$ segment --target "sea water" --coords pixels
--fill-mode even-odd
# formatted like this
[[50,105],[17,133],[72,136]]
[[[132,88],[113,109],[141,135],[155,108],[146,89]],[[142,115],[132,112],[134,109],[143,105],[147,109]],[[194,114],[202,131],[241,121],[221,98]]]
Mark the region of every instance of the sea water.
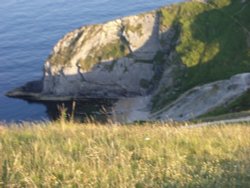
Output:
[[[84,25],[104,22],[121,17],[136,14],[155,9],[161,6],[182,1],[180,0],[127,0],[123,1],[119,0],[92,0],[90,1],[78,0],[6,0],[1,0],[0,7],[0,121],[8,122],[29,121],[37,121],[55,118],[59,114],[56,112],[58,103],[49,103],[45,104],[33,103],[18,99],[7,98],[4,94],[8,91],[24,84],[29,81],[41,79],[43,72],[43,64],[50,53],[53,47],[57,42],[61,38],[68,32]],[[82,102],[80,108],[83,115],[88,112],[98,112],[102,104],[89,103]]]

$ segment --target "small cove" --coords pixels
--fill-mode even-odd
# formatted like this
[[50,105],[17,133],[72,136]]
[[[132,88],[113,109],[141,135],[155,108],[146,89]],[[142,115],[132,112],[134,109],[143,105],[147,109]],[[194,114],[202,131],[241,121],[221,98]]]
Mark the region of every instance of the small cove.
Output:
[[[157,0],[153,1],[145,0],[132,0],[124,1],[112,0],[74,1],[58,0],[52,1],[46,0],[42,1],[8,0],[3,0],[0,5],[0,10],[1,14],[0,21],[0,78],[0,121],[7,122],[34,121],[53,119],[57,118],[58,114],[57,107],[63,104],[58,102],[42,103],[44,104],[16,99],[8,98],[4,96],[6,92],[14,88],[22,85],[29,81],[40,79],[43,73],[43,64],[53,47],[59,39],[63,37],[66,33],[84,25],[103,22],[124,16],[131,15],[155,9],[161,6],[176,2],[180,2],[182,0]],[[80,116],[90,115],[98,119],[102,119],[102,109],[106,107],[109,108],[111,104],[100,101],[83,101],[77,102],[76,109],[76,113]],[[64,102],[66,108],[70,109],[72,102]]]

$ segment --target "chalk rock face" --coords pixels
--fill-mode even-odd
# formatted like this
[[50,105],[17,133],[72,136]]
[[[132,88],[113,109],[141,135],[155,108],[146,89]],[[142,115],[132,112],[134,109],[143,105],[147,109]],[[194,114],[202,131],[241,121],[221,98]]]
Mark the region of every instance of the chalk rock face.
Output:
[[77,96],[79,95],[89,97],[113,97],[137,95],[142,95],[146,93],[148,88],[145,85],[150,82],[155,73],[154,68],[154,59],[158,51],[162,49],[159,38],[159,17],[156,11],[147,13],[136,16],[132,16],[119,19],[102,24],[82,27],[68,34],[62,39],[58,43],[54,48],[52,53],[46,62],[44,67],[43,94],[47,94],[61,96]]
[[[65,35],[55,46],[51,54],[46,61],[44,67],[44,75],[42,80],[30,82],[23,86],[7,93],[11,97],[21,97],[39,101],[78,100],[92,98],[98,99],[111,98],[119,99],[113,109],[116,120],[132,122],[136,120],[187,120],[198,117],[233,101],[250,89],[250,73],[237,74],[244,71],[249,72],[249,56],[250,36],[247,21],[248,12],[247,0],[233,3],[229,0],[222,1],[202,0],[191,0],[175,5],[170,5],[157,10],[133,16],[126,17],[101,24],[91,25],[82,27]],[[220,79],[228,78],[233,75],[232,79],[217,81],[209,84],[201,85],[201,84]],[[236,10],[237,16],[231,18],[232,10]],[[204,71],[204,76],[209,75],[206,79],[201,78]],[[233,39],[231,47],[227,42]],[[219,18],[219,15],[224,18],[216,20],[211,18]],[[225,23],[231,23],[229,28]],[[240,28],[234,30],[235,25]],[[223,31],[230,31],[225,33],[225,37]],[[227,74],[223,76],[224,70]],[[233,19],[227,22],[228,18]]]
[[170,104],[157,113],[151,115],[151,118],[165,119],[184,120],[188,120],[199,116],[213,110],[215,108],[224,105],[240,96],[245,92],[250,89],[250,73],[242,73],[244,74],[239,74],[232,77],[231,79],[227,80],[218,81],[193,88],[185,93],[175,101]]

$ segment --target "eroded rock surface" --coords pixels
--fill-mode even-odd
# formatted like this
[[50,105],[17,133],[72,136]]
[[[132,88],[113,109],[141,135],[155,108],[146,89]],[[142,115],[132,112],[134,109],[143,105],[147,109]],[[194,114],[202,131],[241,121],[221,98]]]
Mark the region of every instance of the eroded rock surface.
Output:
[[[249,55],[246,53],[249,47],[249,32],[245,22],[229,16],[232,6],[238,6],[238,14],[242,12],[242,19],[246,14],[248,5],[246,1],[234,3],[216,1],[195,0],[183,3],[164,7],[157,10],[104,23],[82,27],[65,35],[54,47],[44,66],[44,76],[41,82],[32,82],[7,94],[13,97],[27,97],[37,100],[76,100],[90,98],[111,98],[120,99],[114,106],[115,119],[130,122],[137,120],[189,120],[211,111],[217,107],[222,106],[234,100],[250,88],[250,73],[237,74],[250,70],[247,64]],[[227,57],[228,53],[227,43],[240,31],[223,37],[222,33],[228,24],[224,24],[221,30],[208,30],[219,24],[217,15],[224,18],[220,21],[229,20],[241,28],[242,34],[247,36],[241,40],[233,40],[234,50],[240,46],[244,49],[234,54],[235,56],[244,57],[240,62],[229,61]],[[215,80],[226,79],[235,74],[231,79],[214,82],[209,84],[201,85]],[[210,20],[208,15],[215,16],[216,20]],[[202,75],[207,72],[206,79],[202,79]],[[224,74],[224,69],[231,74]],[[220,69],[220,65],[225,66]],[[184,87],[185,83],[189,87]],[[184,82],[189,80],[193,82]]]
[[183,120],[187,120],[195,118],[203,114],[207,113],[211,111],[217,107],[224,105],[240,96],[248,90],[250,89],[250,73],[239,74],[234,76],[228,80],[224,80],[211,83],[196,87],[188,91],[181,96],[176,100],[158,112],[153,114],[152,113],[150,118],[157,119],[166,119]]
[[148,89],[142,82],[150,82],[154,74],[154,59],[157,53],[161,48],[159,40],[159,17],[155,11],[135,16],[131,16],[102,24],[83,27],[66,35],[54,48],[52,53],[45,64],[45,69],[43,93],[57,95],[73,95],[107,97],[115,97],[139,95],[144,95]]

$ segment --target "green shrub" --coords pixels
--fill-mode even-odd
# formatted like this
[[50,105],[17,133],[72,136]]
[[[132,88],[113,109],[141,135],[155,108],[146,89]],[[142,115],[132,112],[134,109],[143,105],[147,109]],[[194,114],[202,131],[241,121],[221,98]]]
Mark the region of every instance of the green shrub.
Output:
[[[250,1],[243,3],[241,1],[221,0],[211,0],[209,4],[196,2],[190,2],[182,3],[161,9],[162,20],[161,23],[162,27],[169,27],[173,24],[178,24],[180,28],[179,42],[175,48],[179,61],[187,67],[183,73],[178,74],[179,77],[175,79],[181,80],[175,85],[175,89],[179,91],[173,94],[167,93],[168,89],[162,89],[162,93],[157,95],[153,101],[161,106],[155,105],[153,110],[161,108],[168,104],[172,100],[176,99],[180,94],[195,86],[223,79],[227,79],[236,74],[250,71],[250,49],[247,43],[250,37],[249,31],[250,25]],[[165,93],[165,103],[159,102],[160,99],[159,95],[164,97]]]

